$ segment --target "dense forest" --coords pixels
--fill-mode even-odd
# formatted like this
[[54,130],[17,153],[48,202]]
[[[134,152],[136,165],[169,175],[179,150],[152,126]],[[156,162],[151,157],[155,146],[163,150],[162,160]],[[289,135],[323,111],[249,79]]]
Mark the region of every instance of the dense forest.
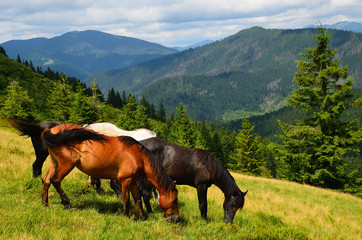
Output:
[[[240,121],[226,125],[219,122],[196,121],[189,117],[188,112],[183,103],[179,103],[174,114],[167,114],[163,101],[157,107],[148,102],[146,98],[139,100],[132,93],[120,92],[111,88],[105,98],[93,83],[92,87],[88,88],[78,80],[48,69],[44,71],[30,62],[22,61],[19,56],[17,61],[8,58],[4,49],[0,49],[0,113],[2,118],[15,118],[35,122],[54,120],[64,123],[87,124],[95,122],[110,122],[125,130],[132,130],[138,128],[149,128],[156,132],[157,136],[186,147],[205,149],[227,168],[241,173],[265,177],[280,178],[327,188],[331,188],[362,196],[361,185],[362,172],[360,151],[361,137],[360,126],[355,116],[359,116],[360,109],[350,111],[347,117],[345,110],[359,105],[362,100],[352,96],[353,79],[348,78],[348,70],[344,67],[339,67],[335,57],[336,52],[327,48],[329,37],[322,34],[316,36],[317,40],[327,45],[319,46],[318,51],[308,49],[309,53],[302,56],[310,61],[301,61],[294,79],[303,90],[305,81],[316,86],[308,87],[305,93],[293,92],[288,99],[289,104],[296,104],[294,98],[301,98],[300,102],[307,101],[300,106],[284,108],[276,113],[255,118],[252,121],[245,116]],[[316,75],[313,70],[318,63],[318,56],[313,56],[320,51],[327,57],[321,71],[322,76]],[[311,81],[315,78],[326,79],[327,83],[321,87],[318,82]],[[316,104],[317,100],[309,105],[309,99],[319,99],[320,108]],[[329,90],[321,91],[325,94],[313,92],[325,88]],[[360,90],[353,90],[355,94],[360,96]],[[304,98],[302,94],[316,94]],[[328,104],[327,111],[320,111]],[[275,134],[279,134],[278,139],[273,138]],[[301,166],[299,159],[304,159]],[[298,148],[302,152],[294,152]],[[200,76],[200,81],[206,78]],[[273,132],[279,128],[280,132]],[[337,166],[331,165],[338,162]],[[339,81],[327,81],[337,79]]]
[[[307,47],[315,47],[314,34],[319,32],[315,29],[297,29],[293,30],[267,29],[259,27],[253,27],[239,32],[224,39],[194,49],[190,49],[177,53],[164,56],[150,61],[144,62],[134,67],[125,69],[116,69],[100,72],[84,80],[87,84],[95,80],[104,93],[113,88],[119,91],[129,91],[139,96],[144,96],[150,102],[156,105],[163,103],[168,114],[174,112],[181,101],[187,109],[189,116],[199,121],[203,119],[228,121],[240,119],[245,115],[250,116],[267,113],[281,108],[286,104],[285,99],[295,86],[292,80],[294,74],[297,70],[296,61],[301,60],[300,53],[305,52]],[[358,88],[362,87],[362,54],[361,50],[362,34],[358,33],[328,29],[328,33],[332,36],[330,43],[331,47],[337,50],[337,56],[342,66],[347,65],[351,76],[355,78],[354,86]]]

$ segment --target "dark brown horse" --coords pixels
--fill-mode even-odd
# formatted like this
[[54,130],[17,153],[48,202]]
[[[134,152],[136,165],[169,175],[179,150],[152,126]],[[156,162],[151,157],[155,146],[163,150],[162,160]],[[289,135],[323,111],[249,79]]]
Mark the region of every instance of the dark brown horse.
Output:
[[41,134],[43,130],[54,127],[61,124],[59,122],[51,121],[44,122],[38,123],[28,123],[23,121],[12,119],[7,119],[8,123],[16,129],[22,133],[20,135],[30,137],[32,142],[36,157],[36,159],[32,165],[33,173],[33,177],[41,177],[43,164],[49,155],[47,146],[41,137]]
[[224,212],[224,218],[226,223],[232,223],[237,210],[243,208],[244,202],[244,198],[247,192],[243,192],[239,189],[230,173],[206,151],[199,149],[191,149],[183,147],[162,139],[155,137],[140,141],[140,143],[153,153],[157,159],[161,162],[169,176],[180,185],[188,185],[196,188],[197,190],[200,211],[203,218],[207,219],[207,189],[213,184],[220,188],[224,194],[225,200],[223,204]]
[[136,182],[140,179],[145,178],[153,184],[157,189],[160,195],[159,202],[166,218],[171,221],[178,221],[179,217],[177,198],[177,190],[174,183],[168,176],[161,164],[155,160],[153,154],[132,138],[127,136],[115,137],[111,137],[99,134],[91,130],[72,124],[64,124],[43,131],[42,136],[48,148],[51,158],[51,163],[48,171],[43,180],[42,204],[48,206],[48,190],[51,183],[58,192],[65,208],[70,208],[70,202],[68,198],[61,187],[61,182],[66,175],[76,167],[83,172],[93,177],[101,179],[111,179],[119,181],[122,185],[123,199],[123,213],[128,216],[129,212],[129,202],[130,198],[129,193],[131,190],[142,219],[147,219],[143,211],[142,204]]

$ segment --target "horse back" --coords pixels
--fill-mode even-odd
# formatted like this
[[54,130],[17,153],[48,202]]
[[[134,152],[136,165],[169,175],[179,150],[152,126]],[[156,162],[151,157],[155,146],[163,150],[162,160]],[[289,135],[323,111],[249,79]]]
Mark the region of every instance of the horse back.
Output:
[[180,185],[187,185],[195,187],[200,184],[207,183],[209,184],[211,181],[211,176],[208,170],[207,166],[205,166],[205,162],[198,158],[198,152],[193,149],[186,148],[162,139],[156,137],[144,140],[140,142],[142,144],[154,154],[157,160],[161,162],[167,173],[171,179],[176,181]]

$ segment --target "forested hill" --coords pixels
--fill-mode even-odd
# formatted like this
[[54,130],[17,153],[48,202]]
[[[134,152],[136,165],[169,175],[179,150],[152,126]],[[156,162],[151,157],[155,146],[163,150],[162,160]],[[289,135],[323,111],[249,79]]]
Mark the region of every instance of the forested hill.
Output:
[[[226,120],[237,119],[246,113],[263,113],[280,107],[283,100],[291,91],[293,75],[296,71],[296,60],[300,58],[300,53],[306,52],[306,48],[315,48],[315,40],[312,36],[317,33],[317,29],[281,30],[265,29],[258,27],[253,27],[219,41],[194,49],[188,50],[149,61],[128,69],[107,71],[99,73],[87,79],[88,83],[95,79],[100,88],[104,92],[113,87],[120,92],[124,90],[133,92],[140,96],[145,96],[149,101],[157,106],[160,102],[164,104],[168,112],[174,110],[180,102],[183,102],[189,113],[193,118],[202,119],[222,119]],[[351,32],[328,29],[328,33],[331,37],[331,47],[338,51],[337,55],[341,65],[348,65],[350,74],[355,78],[355,87],[362,87],[362,34]]]
[[142,62],[172,53],[178,52],[174,49],[168,48],[161,45],[134,38],[114,35],[97,31],[89,30],[83,31],[68,32],[60,36],[48,39],[44,38],[38,38],[26,40],[13,40],[0,44],[6,51],[9,57],[16,59],[19,53],[22,60],[32,61],[35,66],[41,66],[45,71],[48,67],[56,71],[64,72],[68,75],[82,79],[94,73],[104,70],[118,68],[125,68],[130,67]]

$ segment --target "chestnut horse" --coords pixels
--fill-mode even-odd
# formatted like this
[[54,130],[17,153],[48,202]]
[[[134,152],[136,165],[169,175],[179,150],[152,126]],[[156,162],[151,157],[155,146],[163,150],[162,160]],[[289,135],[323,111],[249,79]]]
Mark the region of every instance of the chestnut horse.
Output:
[[[48,149],[42,138],[40,136],[42,131],[48,128],[51,128],[61,124],[60,122],[50,121],[38,123],[30,123],[19,120],[13,119],[7,119],[7,121],[11,126],[20,131],[22,136],[26,136],[30,137],[32,142],[36,157],[36,159],[32,166],[33,173],[33,177],[41,177],[42,171],[42,167],[49,154]],[[130,131],[123,130],[118,128],[113,124],[105,122],[100,123],[96,123],[83,126],[99,133],[109,136],[130,136],[136,139],[137,141],[145,139],[156,136],[156,133],[148,129],[143,128]],[[115,192],[118,196],[122,196],[122,192],[120,184],[116,181],[110,180],[110,186]],[[96,189],[99,194],[101,183],[99,179],[93,178],[91,176],[91,183]],[[147,209],[150,210],[149,206]]]
[[131,137],[126,136],[114,137],[105,136],[88,129],[72,124],[64,124],[43,131],[42,136],[48,148],[51,159],[50,167],[43,179],[42,204],[48,206],[48,190],[51,183],[54,186],[60,195],[64,208],[70,208],[70,202],[68,198],[61,187],[61,181],[76,167],[86,174],[96,178],[119,180],[122,186],[123,198],[123,214],[129,216],[129,204],[130,198],[129,191],[131,191],[142,219],[147,218],[143,210],[139,193],[136,182],[140,179],[145,178],[153,184],[157,189],[160,195],[159,202],[166,218],[171,221],[178,222],[179,216],[177,197],[177,190],[174,183],[169,177],[160,163],[154,159],[153,154]]
[[199,149],[191,149],[183,147],[162,139],[155,137],[140,141],[141,144],[154,154],[154,155],[162,164],[170,178],[181,185],[188,185],[196,188],[199,202],[199,207],[202,217],[206,219],[207,217],[207,190],[213,183],[224,193],[225,199],[223,204],[224,212],[224,219],[226,223],[232,223],[238,209],[242,209],[244,205],[244,198],[247,192],[242,192],[236,184],[234,179],[228,171],[206,151]]
[[[50,121],[38,123],[30,123],[15,119],[7,119],[7,121],[11,126],[20,131],[22,136],[30,137],[32,142],[36,157],[36,159],[32,165],[33,173],[33,178],[41,177],[43,164],[49,155],[47,147],[44,142],[40,136],[42,131],[48,128],[51,128],[61,124],[61,123],[54,121]],[[100,123],[95,123],[83,126],[94,131],[108,136],[128,136],[132,137],[138,141],[153,137],[156,137],[156,133],[148,129],[143,128],[130,131],[123,130],[118,128],[113,124],[105,122]],[[97,190],[99,190],[99,186],[97,186]]]

